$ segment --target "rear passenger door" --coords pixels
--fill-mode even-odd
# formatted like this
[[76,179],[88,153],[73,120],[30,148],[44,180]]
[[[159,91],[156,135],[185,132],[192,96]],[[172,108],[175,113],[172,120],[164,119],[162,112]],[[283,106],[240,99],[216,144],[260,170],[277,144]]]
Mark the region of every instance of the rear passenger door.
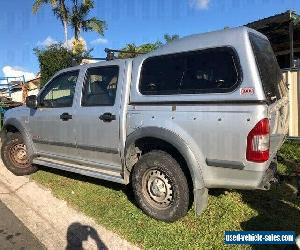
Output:
[[119,126],[121,99],[121,87],[117,87],[122,85],[123,79],[119,72],[124,72],[122,63],[103,66],[91,67],[87,69],[84,82],[83,81],[81,100],[76,113],[75,119],[77,148],[81,159],[88,165],[93,166],[96,168],[104,168],[117,170],[121,169],[121,165],[119,149]]

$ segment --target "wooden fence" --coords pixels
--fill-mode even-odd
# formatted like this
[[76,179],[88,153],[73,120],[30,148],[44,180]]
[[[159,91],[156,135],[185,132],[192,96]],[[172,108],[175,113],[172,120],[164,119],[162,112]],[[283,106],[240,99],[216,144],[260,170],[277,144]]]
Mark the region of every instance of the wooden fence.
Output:
[[296,69],[298,70],[287,71],[283,71],[283,74],[284,80],[288,86],[289,90],[289,113],[290,111],[289,118],[289,136],[293,137],[297,137],[300,136],[300,107],[299,109],[300,101],[300,69]]

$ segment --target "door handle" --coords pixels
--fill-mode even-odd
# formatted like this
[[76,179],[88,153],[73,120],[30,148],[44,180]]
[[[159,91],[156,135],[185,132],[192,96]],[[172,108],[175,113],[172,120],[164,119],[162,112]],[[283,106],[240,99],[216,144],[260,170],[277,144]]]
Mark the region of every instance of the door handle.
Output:
[[99,119],[104,121],[105,122],[111,122],[112,120],[116,120],[116,116],[111,114],[112,113],[105,113],[101,115],[100,114]]
[[67,120],[72,119],[72,115],[71,115],[68,113],[64,113],[60,115],[60,119],[64,121],[69,121]]

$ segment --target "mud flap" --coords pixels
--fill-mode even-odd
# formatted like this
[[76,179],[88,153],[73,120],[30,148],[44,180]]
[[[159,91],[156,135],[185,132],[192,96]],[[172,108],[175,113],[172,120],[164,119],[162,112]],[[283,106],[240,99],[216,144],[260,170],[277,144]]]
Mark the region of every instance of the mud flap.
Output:
[[2,143],[6,138],[6,132],[3,128],[0,132],[0,143]]
[[194,191],[194,195],[195,211],[196,215],[200,215],[206,208],[208,204],[208,190],[207,188],[203,188],[201,189],[195,189]]
[[278,181],[276,177],[277,169],[277,161],[272,161],[269,167],[264,174],[263,178],[257,189],[265,190],[269,190],[271,186],[271,183],[277,183]]

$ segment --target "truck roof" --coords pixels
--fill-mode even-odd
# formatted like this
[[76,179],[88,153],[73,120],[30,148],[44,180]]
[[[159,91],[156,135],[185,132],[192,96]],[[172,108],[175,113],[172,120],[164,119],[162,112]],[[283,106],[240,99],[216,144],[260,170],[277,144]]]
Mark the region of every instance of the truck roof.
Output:
[[[246,35],[250,32],[254,33],[257,35],[267,39],[267,37],[253,29],[244,26],[240,26],[240,27],[224,29],[215,31],[198,34],[189,35],[162,46],[155,50],[151,52],[144,54],[138,56],[134,58],[120,59],[116,59],[108,62],[117,61],[131,61],[136,58],[140,58],[140,59],[158,55],[173,53],[184,51],[194,50],[198,48],[202,48],[209,47],[208,44],[215,45],[217,40],[221,44],[225,45],[227,41],[232,41],[232,40]],[[79,69],[93,66],[101,63],[105,64],[109,61],[101,61],[95,63],[80,65],[73,67],[67,68],[57,72],[57,74],[66,71]]]
[[225,29],[209,32],[199,34],[195,34],[183,37],[170,43],[163,46],[147,54],[141,55],[138,57],[152,56],[160,54],[174,53],[176,49],[176,51],[184,51],[193,50],[195,46],[200,48],[202,43],[204,48],[208,44],[215,44],[217,40],[222,44],[226,44],[226,41],[230,41],[234,38],[239,37],[246,35],[250,32],[254,33],[266,39],[267,37],[253,29],[243,26],[240,27],[232,28]]

